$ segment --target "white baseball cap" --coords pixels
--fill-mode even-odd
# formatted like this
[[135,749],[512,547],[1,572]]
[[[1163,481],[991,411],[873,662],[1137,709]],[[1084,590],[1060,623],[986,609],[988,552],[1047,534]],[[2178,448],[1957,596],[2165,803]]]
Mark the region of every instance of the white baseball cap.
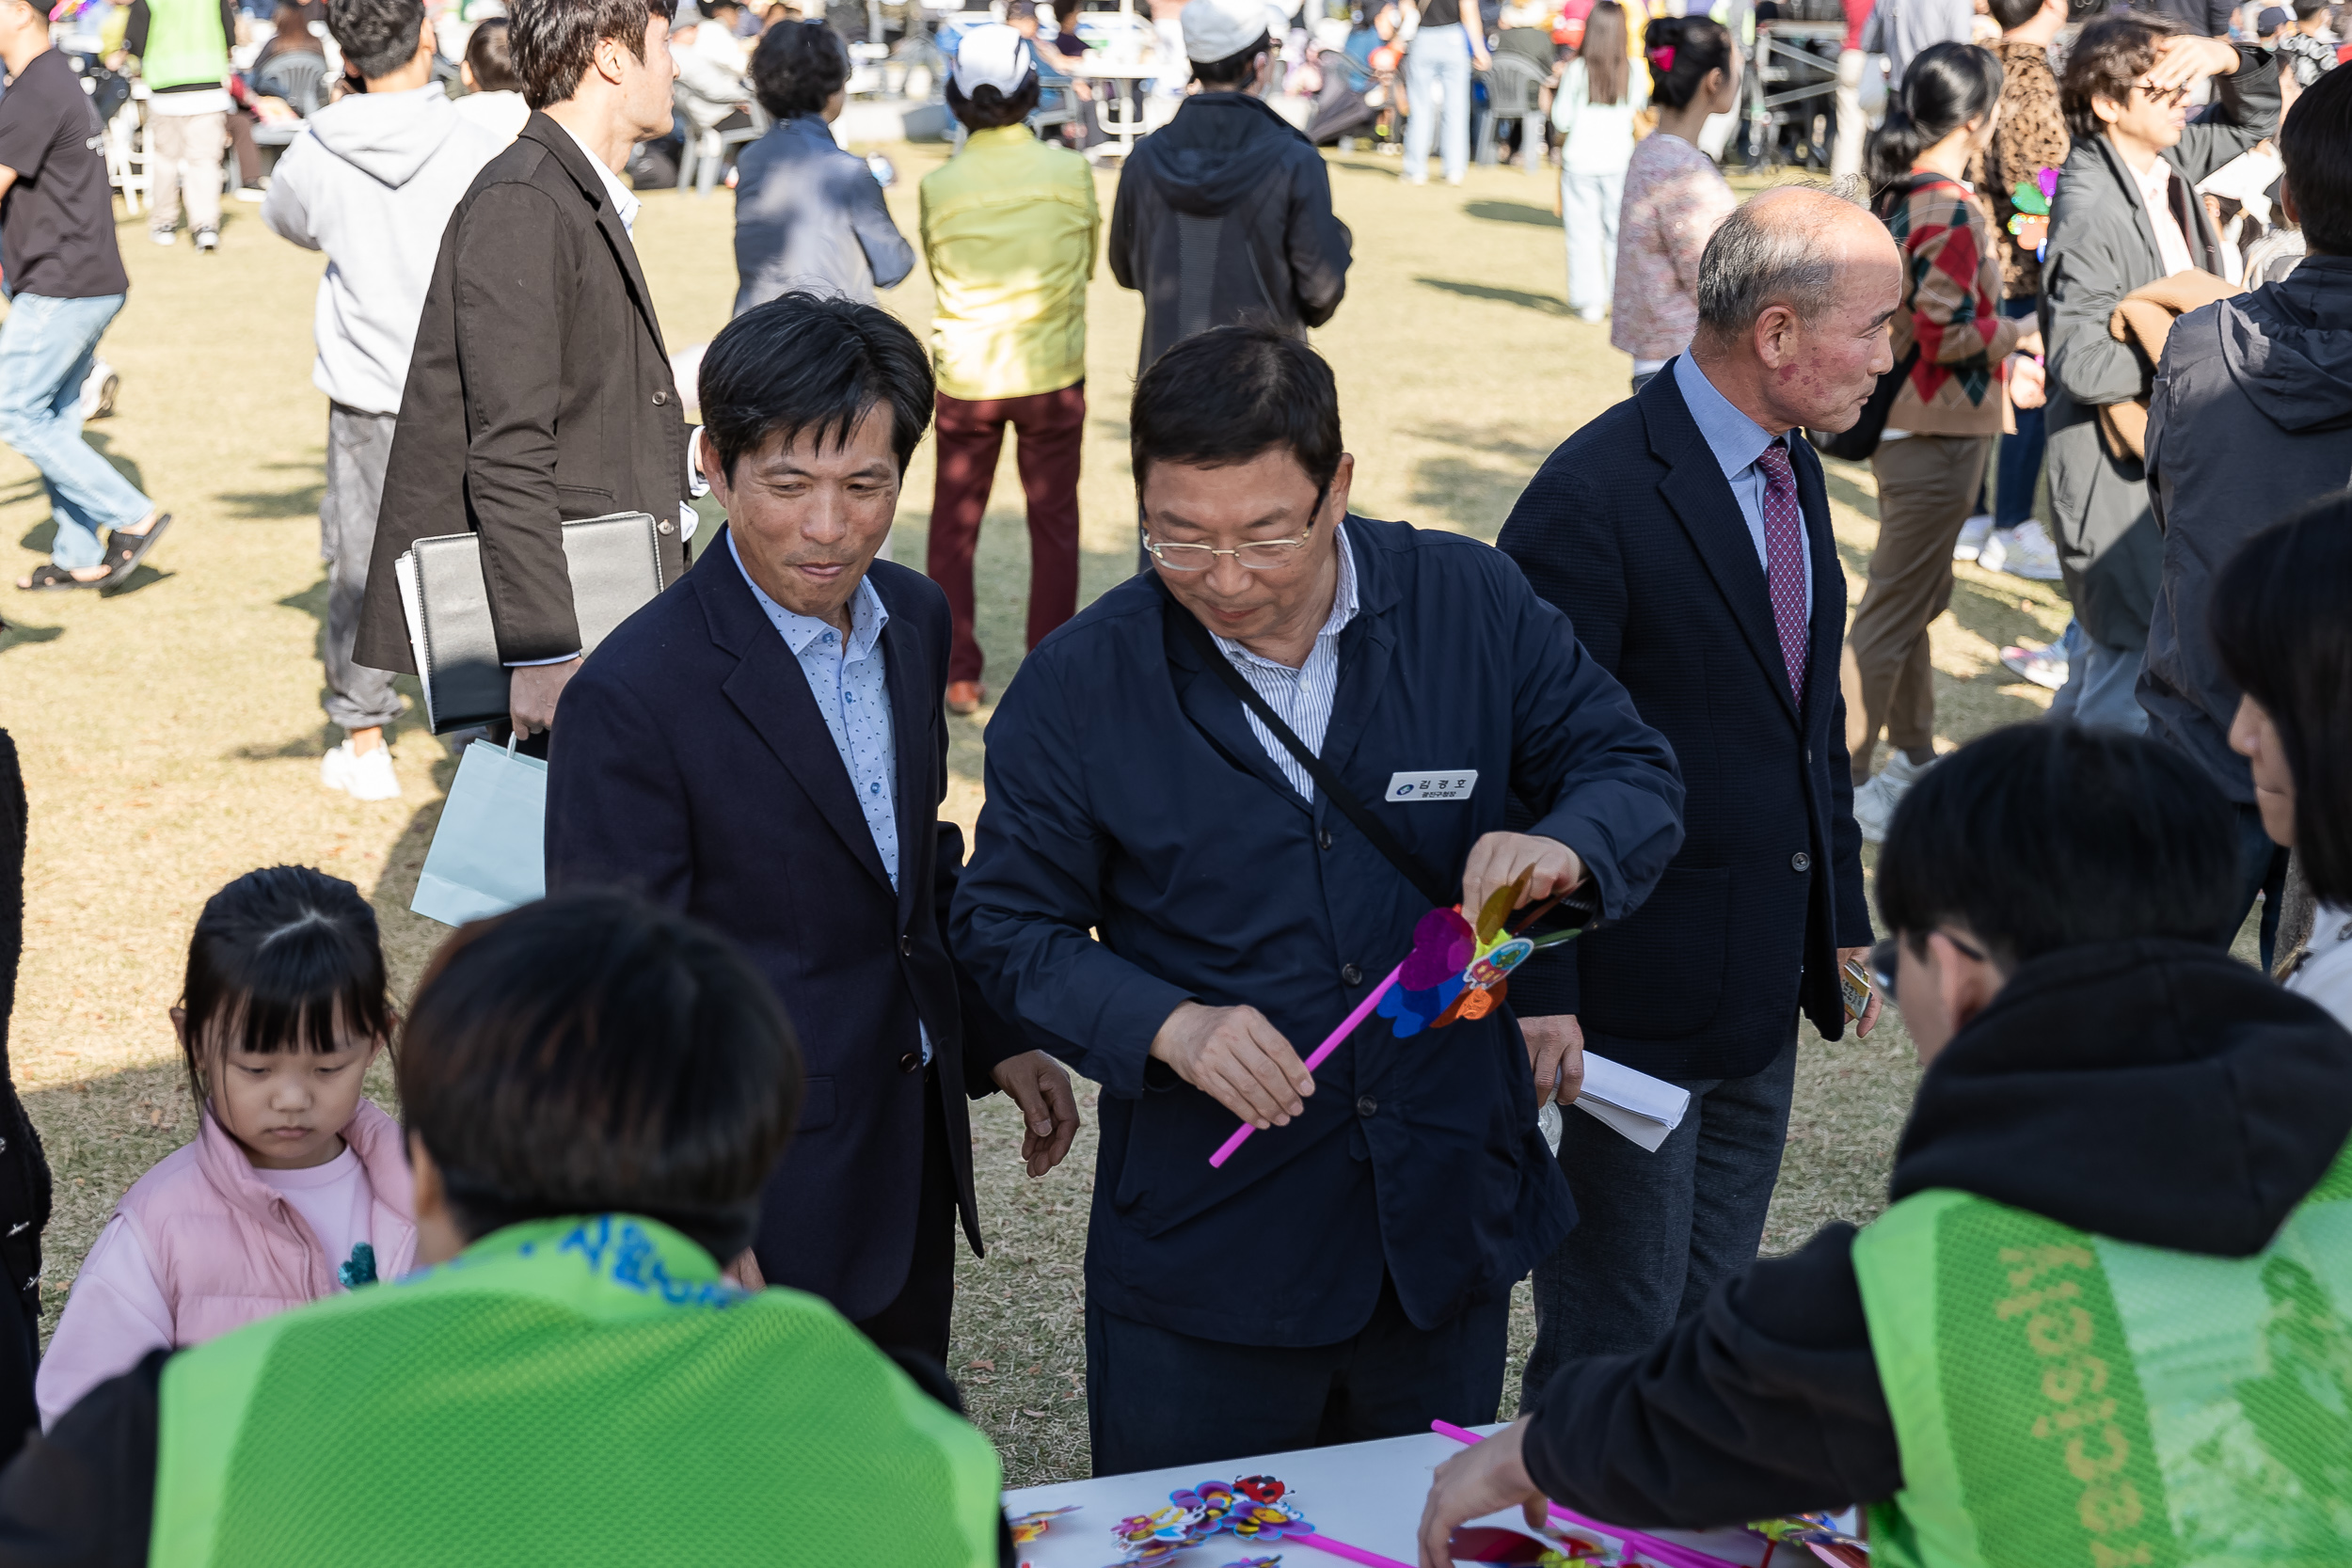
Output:
[[1181,13],[1182,33],[1187,59],[1206,63],[1228,59],[1268,35],[1279,37],[1287,30],[1290,12],[1279,5],[1269,4],[1264,0],[1186,0]]
[[1009,25],[993,24],[970,29],[959,40],[952,78],[960,93],[968,101],[980,86],[993,86],[1008,99],[1017,92],[1035,69],[1025,38]]

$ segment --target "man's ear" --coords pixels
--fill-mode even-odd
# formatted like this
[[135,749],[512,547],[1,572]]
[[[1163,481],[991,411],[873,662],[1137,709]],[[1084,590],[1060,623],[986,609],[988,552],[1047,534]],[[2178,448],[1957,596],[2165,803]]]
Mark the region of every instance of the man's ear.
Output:
[[2280,206],[2285,226],[2292,228],[2300,228],[2301,216],[2291,182],[2281,178]]
[[729,476],[707,425],[697,430],[696,467],[723,509],[731,506]]
[[1930,942],[1938,945],[1937,982],[1950,1028],[1956,1036],[1987,1007],[2003,988],[2007,977],[1990,960],[1971,958],[1939,932],[1931,934]]
[[2090,105],[2095,116],[2104,123],[2111,126],[2121,119],[2124,106],[2117,101],[2095,93],[2090,100]]
[[1789,361],[1795,352],[1796,337],[1801,322],[1796,312],[1785,304],[1774,304],[1767,307],[1759,315],[1752,330],[1754,346],[1759,361],[1768,369],[1777,370]]

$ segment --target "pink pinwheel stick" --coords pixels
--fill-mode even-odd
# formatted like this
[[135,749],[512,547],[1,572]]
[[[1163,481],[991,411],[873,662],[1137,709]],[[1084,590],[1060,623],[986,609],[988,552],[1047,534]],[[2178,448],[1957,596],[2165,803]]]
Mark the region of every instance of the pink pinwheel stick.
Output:
[[[1384,995],[1398,980],[1402,968],[1401,961],[1305,1060],[1303,1066],[1311,1075],[1371,1013]],[[1209,1159],[1212,1167],[1221,1167],[1256,1129],[1245,1121]]]
[[1372,1568],[1413,1568],[1413,1565],[1316,1533],[1284,1535],[1282,1544],[1286,1547],[1293,1544],[1311,1546],[1333,1556]]
[[[1594,1519],[1548,1500],[1549,1516],[1562,1523],[1597,1531],[1620,1540],[1627,1547],[1644,1554],[1671,1568],[1739,1568],[1730,1561],[1698,1550]],[[1462,1444],[1473,1445],[1485,1440],[1478,1434],[1444,1420],[1434,1420],[1431,1429]]]

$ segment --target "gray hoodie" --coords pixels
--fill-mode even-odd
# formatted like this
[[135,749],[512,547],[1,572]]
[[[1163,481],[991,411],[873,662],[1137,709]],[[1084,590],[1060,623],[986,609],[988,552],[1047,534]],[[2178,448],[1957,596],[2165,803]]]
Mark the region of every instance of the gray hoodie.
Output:
[[314,382],[332,401],[364,412],[397,413],[426,292],[449,217],[483,166],[502,149],[497,135],[459,115],[437,83],[407,92],[349,96],[319,111],[278,163],[261,214],[268,229],[296,245],[326,253],[328,262],[316,302]]
[[2146,441],[2148,483],[2155,519],[2164,531],[2162,571],[2137,695],[2154,734],[2197,758],[2234,801],[2254,801],[2248,762],[2231,751],[2226,737],[2241,694],[2220,667],[2206,628],[2211,586],[2245,540],[2324,496],[2352,487],[2352,257],[2308,256],[2283,279],[2182,316],[2171,330],[2153,387]]

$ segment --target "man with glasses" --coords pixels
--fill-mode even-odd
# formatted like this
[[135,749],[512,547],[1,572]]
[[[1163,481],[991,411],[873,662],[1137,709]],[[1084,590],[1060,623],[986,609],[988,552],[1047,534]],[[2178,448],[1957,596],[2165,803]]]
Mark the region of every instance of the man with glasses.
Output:
[[[1088,1399],[1097,1475],[1491,1420],[1500,1401],[1510,1287],[1574,1225],[1573,1201],[1538,1130],[1535,1084],[1557,1076],[1558,1054],[1534,1062],[1506,1006],[1407,1037],[1374,1013],[1311,1075],[1301,1059],[1381,988],[1435,903],[1476,912],[1498,888],[1526,906],[1564,897],[1608,921],[1639,906],[1680,842],[1681,784],[1669,749],[1506,558],[1459,535],[1348,515],[1351,475],[1330,369],[1295,336],[1231,325],[1184,340],[1146,370],[1129,414],[1142,541],[1153,562],[1041,641],[1002,698],[989,731],[987,800],[951,922],[955,954],[997,1011],[1104,1089],[1087,1271]],[[1210,1158],[1244,1122],[1257,1131],[1218,1166]],[[1525,832],[1502,831],[1511,797],[1534,816]]]
[[[2057,183],[2042,276],[2047,369],[2047,465],[2061,570],[2085,641],[2054,710],[2091,723],[2141,731],[2147,719],[2135,698],[2160,575],[2162,539],[2153,515],[2137,436],[2153,381],[2153,358],[2110,333],[2110,319],[2124,297],[2168,279],[2162,301],[2177,311],[2228,293],[2220,240],[2195,185],[2277,131],[2280,98],[2274,57],[2264,49],[2188,35],[2164,15],[2117,12],[2086,25],[2067,59],[2059,92],[2074,147]],[[2215,102],[2192,117],[2191,90],[2211,77]]]
[[1932,1565],[2344,1561],[2352,1539],[2341,1504],[2352,1424],[2344,1391],[2352,1314],[2351,1038],[2320,1008],[2234,960],[2218,940],[2237,898],[2229,805],[2197,763],[2150,739],[2070,725],[2013,726],[1971,744],[1932,768],[1899,805],[1877,867],[1881,914],[1896,935],[1874,952],[1926,1071],[1894,1164],[1890,1210],[1866,1228],[1833,1223],[1793,1256],[1760,1260],[1719,1287],[1647,1354],[1575,1360],[1527,1400],[1520,1421],[1438,1468],[1424,1514],[1420,1562],[1442,1568],[1449,1531],[1466,1519],[1545,1498],[1635,1528],[1718,1526],[1850,1504],[1870,1504],[1868,1537],[1882,1559]]

